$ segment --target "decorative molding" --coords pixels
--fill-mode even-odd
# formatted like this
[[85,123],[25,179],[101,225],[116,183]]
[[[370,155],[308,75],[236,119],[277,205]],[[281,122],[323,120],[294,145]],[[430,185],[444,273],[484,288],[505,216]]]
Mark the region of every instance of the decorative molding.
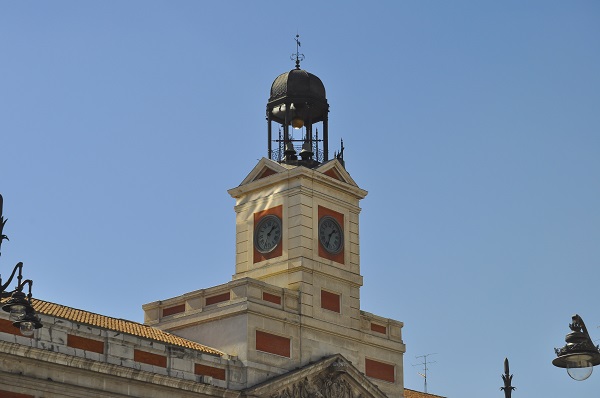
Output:
[[336,354],[305,366],[301,368],[270,379],[243,391],[241,397],[246,398],[380,398],[386,398],[385,393],[375,384],[341,355]]
[[[126,367],[120,365],[110,364],[41,349],[4,341],[0,341],[0,358],[31,370],[33,374],[39,369],[59,369],[63,374],[67,371],[90,375],[97,380],[104,377],[117,377],[125,379],[130,383],[135,382],[141,382],[149,388],[153,385],[158,386],[176,388],[185,392],[191,392],[207,394],[218,394],[223,397],[235,398],[239,397],[239,392],[184,379]],[[46,379],[36,379],[37,375],[31,374],[28,378],[37,380],[45,387]],[[14,356],[21,359],[17,360],[9,356]],[[75,388],[75,384],[68,382]]]
[[325,375],[317,375],[311,382],[307,377],[301,380],[293,385],[271,395],[270,398],[363,398],[362,393],[358,391],[345,379],[339,376],[331,378],[329,374]]
[[[234,198],[238,199],[247,194],[253,191],[265,189],[265,187],[278,184],[282,181],[300,178],[308,178],[309,180],[317,182],[323,186],[343,191],[357,199],[362,199],[367,196],[368,192],[358,187],[358,186],[346,171],[341,167],[335,168],[347,182],[334,179],[324,174],[330,167],[325,168],[322,166],[316,169],[309,169],[305,167],[294,167],[289,169],[284,167],[273,161],[263,158],[246,178],[238,187],[228,190],[228,193]],[[275,174],[265,178],[253,180],[259,174],[266,162],[270,162],[270,164],[274,170],[282,170]],[[340,162],[336,160],[331,162]]]

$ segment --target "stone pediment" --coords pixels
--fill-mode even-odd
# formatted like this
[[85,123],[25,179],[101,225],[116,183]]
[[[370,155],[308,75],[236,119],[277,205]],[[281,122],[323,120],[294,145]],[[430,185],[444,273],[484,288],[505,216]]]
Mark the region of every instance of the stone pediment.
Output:
[[285,171],[289,169],[270,159],[262,158],[258,163],[242,182],[239,186],[242,186],[269,176],[271,175],[280,173]]
[[339,160],[334,159],[319,166],[315,170],[320,172],[330,177],[340,181],[351,185],[356,187],[359,186],[355,182],[350,175],[342,165]]
[[[240,186],[243,186],[255,181],[296,168],[297,166],[282,165],[270,159],[262,158],[253,169],[241,183]],[[337,159],[334,159],[321,165],[314,169],[320,173],[339,181],[353,186],[358,187],[356,183]]]
[[263,398],[383,398],[387,397],[379,388],[342,356],[338,354],[321,360],[264,382],[243,391],[242,397]]

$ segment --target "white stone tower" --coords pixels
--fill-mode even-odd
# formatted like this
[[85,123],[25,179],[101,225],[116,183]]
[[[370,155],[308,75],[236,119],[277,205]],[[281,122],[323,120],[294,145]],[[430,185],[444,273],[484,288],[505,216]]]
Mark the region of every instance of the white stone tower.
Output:
[[[232,281],[222,285],[195,291],[173,298],[144,305],[145,323],[183,337],[218,349],[236,357],[243,365],[230,368],[229,375],[237,385],[247,388],[333,355],[341,355],[388,396],[401,397],[403,393],[403,356],[405,349],[401,335],[402,323],[360,311],[360,291],[363,281],[360,271],[359,201],[368,194],[357,185],[345,168],[342,150],[330,160],[328,154],[328,105],[323,84],[318,77],[300,69],[300,54],[296,53],[296,68],[278,76],[272,84],[267,107],[268,133],[268,158],[262,158],[239,186],[228,191],[235,200],[236,223],[235,236],[236,264]],[[279,124],[279,134],[273,139],[272,123]]]

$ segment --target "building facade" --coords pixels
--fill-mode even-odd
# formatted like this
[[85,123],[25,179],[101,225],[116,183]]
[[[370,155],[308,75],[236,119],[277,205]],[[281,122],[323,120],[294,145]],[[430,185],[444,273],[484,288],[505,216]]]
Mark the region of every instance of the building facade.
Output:
[[[235,201],[236,223],[235,245],[236,253],[235,274],[230,282],[143,305],[144,324],[116,319],[39,300],[33,303],[44,325],[32,338],[21,336],[5,313],[0,314],[0,398],[109,397],[345,397],[435,397],[404,390],[402,323],[360,310],[360,291],[363,281],[360,271],[360,202],[367,194],[352,178],[345,168],[342,149],[329,159],[328,105],[324,85],[318,77],[301,69],[297,59],[295,69],[280,75],[273,82],[267,106],[267,157],[260,160],[239,186],[228,191]],[[273,123],[278,127],[278,134],[273,134]]]

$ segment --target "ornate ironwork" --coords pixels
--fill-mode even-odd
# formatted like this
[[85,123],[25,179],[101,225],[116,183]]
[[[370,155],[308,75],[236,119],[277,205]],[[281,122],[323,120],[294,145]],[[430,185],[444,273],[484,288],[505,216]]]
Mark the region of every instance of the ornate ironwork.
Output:
[[[280,134],[280,138],[272,141],[278,144],[276,146],[277,149],[273,149],[270,154],[270,159],[280,162],[284,161],[284,154],[285,150],[284,141]],[[324,151],[318,147],[318,143],[323,141],[314,137],[312,143],[313,159],[317,162],[322,163],[324,160]],[[304,144],[305,140],[298,140],[292,139],[287,142],[291,142],[296,153],[300,153]]]
[[304,54],[299,53],[299,48],[301,44],[299,40],[299,35],[298,33],[294,39],[296,42],[296,53],[292,54],[290,57],[291,60],[295,60],[296,62],[296,69],[300,69],[300,61],[303,61],[305,58]]
[[[3,198],[1,194],[0,197],[0,249],[2,244],[3,240],[9,240],[7,236],[8,235],[3,234],[3,230],[7,220],[3,218],[2,214],[3,206]],[[1,256],[1,252],[0,250],[0,254]]]
[[505,358],[504,363],[504,373],[502,376],[502,378],[504,382],[504,386],[499,389],[503,390],[505,395],[505,398],[511,398],[512,391],[516,389],[515,387],[511,386],[513,375],[509,374],[509,363],[507,358]]
[[587,353],[600,355],[600,345],[594,345],[585,325],[582,319],[579,315],[576,314],[572,316],[572,323],[568,324],[572,332],[568,334],[565,339],[567,343],[563,348],[554,348],[557,357],[561,357],[572,354]]
[[[12,297],[1,306],[3,310],[11,314],[11,318],[15,321],[13,325],[21,329],[22,333],[27,336],[33,334],[33,330],[43,327],[31,304],[32,295],[31,291],[32,289],[33,281],[29,279],[24,280],[22,275],[23,263],[19,262],[13,269],[11,274],[6,283],[2,284],[2,279],[0,275],[0,298]],[[6,222],[2,214],[3,206],[3,198],[0,194],[0,246],[3,240],[8,240],[8,237],[2,233],[4,227]],[[14,290],[8,291],[9,286],[16,275],[17,277],[17,284]],[[23,294],[24,286],[28,286],[28,295]]]

